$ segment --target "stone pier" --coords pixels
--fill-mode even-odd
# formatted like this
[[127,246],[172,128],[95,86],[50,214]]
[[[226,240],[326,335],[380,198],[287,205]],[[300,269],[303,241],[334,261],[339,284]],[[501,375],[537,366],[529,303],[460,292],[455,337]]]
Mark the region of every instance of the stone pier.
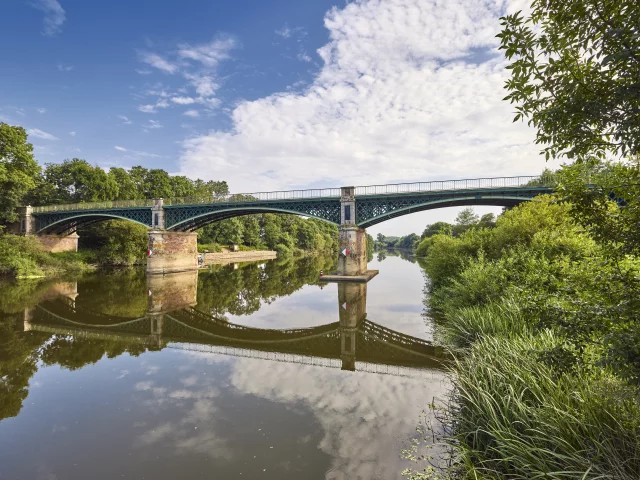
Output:
[[157,230],[153,230],[149,232],[149,249],[147,261],[147,274],[162,274],[180,272],[192,270],[197,270],[198,266],[197,255],[197,234],[192,232],[187,233]]
[[35,237],[42,247],[44,251],[53,253],[70,251],[77,252],[78,250],[78,242],[79,236],[75,233],[68,235],[38,235]]

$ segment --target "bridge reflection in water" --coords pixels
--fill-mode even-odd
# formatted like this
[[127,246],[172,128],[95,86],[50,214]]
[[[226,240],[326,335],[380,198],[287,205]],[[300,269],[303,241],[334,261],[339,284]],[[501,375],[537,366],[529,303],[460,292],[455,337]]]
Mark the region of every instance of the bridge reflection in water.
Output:
[[25,310],[24,329],[88,339],[119,341],[125,344],[136,344],[154,350],[167,348],[323,366],[345,370],[397,375],[419,375],[421,370],[440,367],[442,359],[440,350],[427,341],[392,330],[367,319],[366,306],[367,284],[338,283],[338,321],[308,328],[266,329],[231,323],[224,318],[200,311],[194,307],[197,303],[197,272],[193,272],[148,277],[148,306],[146,314],[136,319],[106,315],[78,304],[75,300],[77,291],[71,283],[58,288],[57,297]]

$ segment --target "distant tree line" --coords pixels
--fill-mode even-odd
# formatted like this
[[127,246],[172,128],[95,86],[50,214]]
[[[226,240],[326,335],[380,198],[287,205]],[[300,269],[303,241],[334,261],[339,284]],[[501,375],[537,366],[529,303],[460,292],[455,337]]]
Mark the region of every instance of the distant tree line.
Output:
[[427,252],[419,250],[421,245],[426,246],[425,240],[437,234],[444,234],[455,237],[458,237],[469,230],[480,228],[491,228],[495,227],[496,217],[493,213],[486,214],[481,217],[477,215],[472,207],[468,207],[459,212],[453,224],[442,221],[427,225],[420,236],[414,233],[402,237],[394,236],[386,236],[380,233],[377,236],[375,242],[375,249],[378,251],[391,249],[414,250],[419,256]]

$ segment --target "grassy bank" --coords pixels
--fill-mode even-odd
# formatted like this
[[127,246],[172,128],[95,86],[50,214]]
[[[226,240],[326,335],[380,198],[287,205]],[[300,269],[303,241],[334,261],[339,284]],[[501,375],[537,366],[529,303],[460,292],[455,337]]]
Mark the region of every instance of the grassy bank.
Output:
[[442,315],[437,329],[438,341],[449,347],[457,359],[451,368],[452,393],[443,417],[444,441],[452,452],[453,466],[441,474],[413,472],[413,478],[527,479],[532,478],[576,479],[640,479],[640,321],[640,261],[634,255],[612,255],[611,249],[595,240],[572,216],[572,206],[551,197],[540,197],[503,214],[493,229],[473,229],[456,238],[444,233],[430,237],[422,263],[429,277],[429,305]]
[[52,253],[44,252],[35,238],[6,234],[0,236],[0,276],[19,278],[33,278],[58,275],[64,273],[80,273],[94,269],[95,258],[93,252],[72,252]]

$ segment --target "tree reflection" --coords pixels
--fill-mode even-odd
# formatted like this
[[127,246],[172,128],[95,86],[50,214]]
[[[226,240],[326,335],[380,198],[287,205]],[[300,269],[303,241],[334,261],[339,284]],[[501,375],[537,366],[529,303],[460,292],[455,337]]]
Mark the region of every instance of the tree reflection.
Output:
[[[28,392],[29,381],[37,370],[39,361],[46,366],[57,365],[70,370],[76,370],[97,362],[105,356],[113,358],[126,353],[136,356],[150,350],[160,350],[162,346],[123,341],[117,338],[99,339],[68,335],[57,335],[25,330],[25,323],[34,305],[62,294],[73,297],[75,310],[81,315],[84,309],[98,312],[105,317],[135,318],[144,316],[147,312],[148,303],[145,271],[141,269],[127,269],[86,275],[79,282],[75,291],[61,289],[51,282],[0,283],[0,420],[17,415]],[[318,284],[320,270],[331,271],[336,267],[336,258],[325,256],[309,256],[307,257],[278,259],[263,263],[252,263],[224,266],[212,266],[211,271],[202,271],[198,277],[198,309],[216,316],[233,315],[247,315],[259,310],[263,303],[270,303],[282,296],[288,296],[308,284]]]

